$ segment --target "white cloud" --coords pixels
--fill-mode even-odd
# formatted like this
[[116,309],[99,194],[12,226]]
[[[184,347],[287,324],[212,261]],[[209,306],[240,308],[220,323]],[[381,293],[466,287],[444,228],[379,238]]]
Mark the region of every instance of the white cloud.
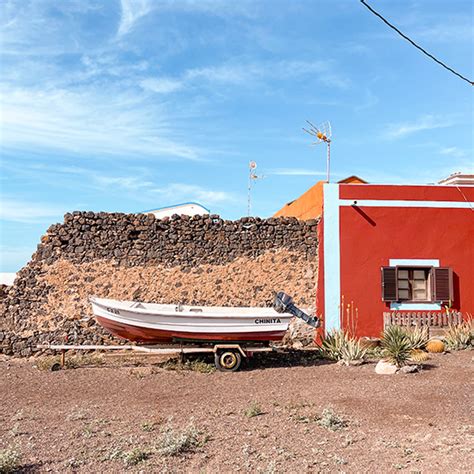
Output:
[[318,171],[309,169],[295,168],[279,168],[269,172],[269,174],[283,176],[326,176],[326,171]]
[[439,152],[440,154],[454,157],[459,158],[465,157],[467,155],[465,151],[457,147],[443,147]]
[[136,22],[141,18],[147,15],[152,9],[152,2],[149,0],[121,0],[121,6],[122,12],[119,27],[117,32],[118,38],[130,32],[133,28]]
[[112,87],[106,90],[94,87],[82,87],[73,91],[65,89],[39,90],[18,88],[4,85],[0,98],[2,104],[1,125],[3,146],[16,149],[55,150],[99,157],[103,154],[130,157],[160,157],[199,160],[199,151],[173,138],[166,110],[159,104],[149,101],[146,94],[139,94],[131,90],[122,91]]
[[2,197],[0,200],[0,220],[27,223],[35,223],[48,221],[52,218],[56,218],[62,216],[66,210],[65,207],[56,206],[51,204],[34,202],[28,202],[10,198]]
[[430,114],[419,117],[416,121],[393,124],[389,124],[384,134],[385,138],[391,139],[402,138],[421,131],[450,127],[454,125],[454,122],[449,118]]
[[174,92],[182,88],[183,85],[181,81],[173,79],[167,78],[154,78],[150,77],[150,78],[143,79],[140,83],[140,85],[143,89],[152,91],[156,93],[165,94]]
[[229,193],[225,191],[218,191],[204,188],[200,186],[180,183],[172,183],[163,187],[152,190],[152,192],[161,196],[171,201],[198,201],[205,205],[210,205],[234,201],[234,197]]

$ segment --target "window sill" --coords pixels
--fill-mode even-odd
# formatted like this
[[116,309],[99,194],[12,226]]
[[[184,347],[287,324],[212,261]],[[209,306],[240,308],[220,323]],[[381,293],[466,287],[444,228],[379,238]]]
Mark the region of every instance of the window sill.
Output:
[[422,302],[390,302],[390,310],[431,310],[435,311],[437,310],[441,311],[441,303],[435,302],[430,303]]

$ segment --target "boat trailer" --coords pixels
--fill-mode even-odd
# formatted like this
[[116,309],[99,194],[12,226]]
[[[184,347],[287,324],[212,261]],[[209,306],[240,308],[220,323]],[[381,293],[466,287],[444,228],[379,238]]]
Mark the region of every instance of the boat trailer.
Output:
[[[52,366],[50,370],[59,370],[65,366],[66,352],[70,350],[78,351],[82,350],[89,351],[130,351],[146,355],[179,355],[183,361],[188,354],[214,354],[214,360],[217,370],[225,372],[233,372],[239,369],[243,360],[250,358],[256,352],[282,352],[281,348],[249,343],[239,343],[217,343],[205,345],[187,344],[165,345],[81,345],[59,344],[46,344],[38,345],[37,348],[62,352],[60,362]],[[273,308],[280,313],[289,313],[302,320],[309,325],[316,328],[321,324],[319,318],[310,316],[295,306],[291,297],[282,291],[275,295]]]
[[53,364],[51,370],[55,371],[65,367],[66,351],[113,351],[117,352],[122,351],[131,351],[144,356],[151,355],[175,355],[180,356],[181,360],[185,360],[186,355],[195,354],[214,354],[214,360],[216,368],[220,371],[227,372],[232,372],[237,371],[240,367],[243,359],[249,359],[254,353],[261,352],[279,352],[278,348],[267,346],[256,346],[233,343],[230,344],[221,343],[213,345],[201,346],[188,344],[184,346],[172,345],[165,346],[155,345],[83,345],[61,344],[47,344],[37,345],[37,349],[46,349],[61,352],[61,358],[59,363]]

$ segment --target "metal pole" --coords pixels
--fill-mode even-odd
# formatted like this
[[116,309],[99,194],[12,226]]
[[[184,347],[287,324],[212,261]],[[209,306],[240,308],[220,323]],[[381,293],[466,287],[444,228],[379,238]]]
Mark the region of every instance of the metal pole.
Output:
[[330,180],[330,140],[328,140],[327,143],[327,181],[329,184]]
[[248,204],[247,215],[250,216],[251,208],[251,183],[252,179],[251,177],[252,171],[253,170],[249,169],[248,188]]

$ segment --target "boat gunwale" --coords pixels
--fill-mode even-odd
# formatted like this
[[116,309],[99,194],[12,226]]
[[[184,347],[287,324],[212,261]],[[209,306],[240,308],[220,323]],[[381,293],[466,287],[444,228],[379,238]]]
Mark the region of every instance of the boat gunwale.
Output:
[[[204,318],[208,319],[225,318],[238,318],[249,319],[261,317],[269,317],[287,318],[291,319],[292,315],[289,313],[279,313],[270,307],[225,307],[193,306],[183,305],[181,311],[172,310],[173,307],[177,307],[179,305],[167,304],[145,303],[129,301],[120,301],[109,299],[90,297],[89,299],[92,305],[96,305],[109,313],[108,308],[112,308],[117,310],[149,316],[163,316]],[[155,310],[157,312],[150,312],[152,308],[127,307],[117,306],[105,303],[105,301],[116,302],[124,304],[128,303],[132,304],[139,303],[146,305],[150,305],[163,306],[164,308]],[[208,311],[207,313],[205,308],[210,308],[222,310],[222,313]],[[248,313],[237,312],[232,315],[231,310],[248,310]],[[201,309],[201,311],[185,310],[188,308]]]

